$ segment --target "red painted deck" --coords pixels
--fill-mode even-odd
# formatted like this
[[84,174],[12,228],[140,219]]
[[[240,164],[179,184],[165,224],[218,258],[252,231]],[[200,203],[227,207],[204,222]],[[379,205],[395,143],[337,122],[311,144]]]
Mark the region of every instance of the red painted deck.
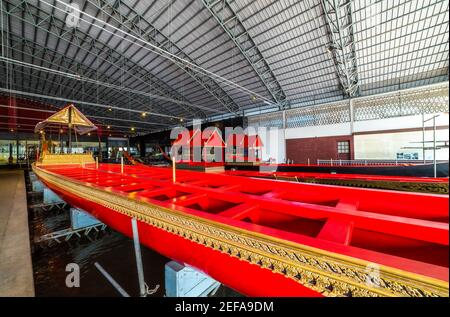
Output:
[[[177,183],[172,183],[172,169],[143,166],[124,166],[124,174],[120,174],[120,164],[100,164],[99,169],[64,166],[43,167],[48,171],[91,186],[188,214],[194,215],[220,223],[274,237],[287,241],[336,253],[441,280],[448,282],[449,246],[449,196],[375,190],[310,184],[281,182],[243,177],[177,170]],[[172,256],[206,271],[214,277],[225,280],[229,283],[238,283],[237,278],[228,276],[211,263],[207,267],[198,259],[189,259],[189,254]],[[149,242],[159,252],[171,255],[165,247]],[[113,227],[120,231],[127,231],[119,222],[109,220]],[[242,292],[252,295],[268,295],[254,290],[249,290],[249,286]],[[280,284],[290,290],[290,282],[284,281]],[[297,294],[286,291],[285,295]],[[71,197],[72,201],[76,201],[76,197]]]

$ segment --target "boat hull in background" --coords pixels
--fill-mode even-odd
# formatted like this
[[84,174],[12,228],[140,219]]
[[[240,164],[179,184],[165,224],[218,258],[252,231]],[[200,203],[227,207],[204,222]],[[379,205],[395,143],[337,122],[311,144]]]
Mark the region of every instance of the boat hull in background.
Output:
[[[345,174],[383,175],[386,176],[400,176],[423,177],[434,177],[434,168],[433,164],[405,164],[377,166],[342,166],[306,165],[295,164],[265,165],[251,165],[227,163],[225,166],[227,170],[235,169],[236,170],[270,172],[303,172],[322,173]],[[443,162],[437,164],[436,168],[437,172],[437,177],[449,177],[449,162]]]

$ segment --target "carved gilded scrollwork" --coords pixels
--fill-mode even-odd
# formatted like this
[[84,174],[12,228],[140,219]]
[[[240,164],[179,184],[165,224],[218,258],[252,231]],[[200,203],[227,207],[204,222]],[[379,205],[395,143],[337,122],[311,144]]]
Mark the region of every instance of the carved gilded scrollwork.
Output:
[[384,266],[378,265],[380,275],[373,277],[367,269],[372,263],[358,259],[268,236],[226,225],[145,202],[133,200],[126,197],[80,183],[33,166],[35,173],[45,181],[82,198],[138,220],[165,231],[172,233],[199,244],[270,270],[276,274],[281,274],[296,281],[309,288],[328,296],[410,296],[419,297],[448,296],[448,283],[446,282]]

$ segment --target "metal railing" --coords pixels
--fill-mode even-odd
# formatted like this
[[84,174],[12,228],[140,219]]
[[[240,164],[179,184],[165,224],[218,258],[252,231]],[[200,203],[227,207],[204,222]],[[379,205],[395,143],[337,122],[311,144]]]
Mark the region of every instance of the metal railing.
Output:
[[335,160],[331,159],[327,160],[319,159],[317,161],[317,165],[334,166],[378,166],[387,165],[392,166],[404,164],[417,164],[432,163],[433,161],[413,160],[388,160],[368,159],[346,160],[341,160],[337,159]]

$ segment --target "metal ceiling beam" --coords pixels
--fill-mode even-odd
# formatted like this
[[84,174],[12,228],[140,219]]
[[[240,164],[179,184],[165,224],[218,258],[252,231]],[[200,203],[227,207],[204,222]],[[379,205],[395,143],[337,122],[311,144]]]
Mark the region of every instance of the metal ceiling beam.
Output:
[[183,62],[183,60],[187,61],[192,64],[198,66],[197,63],[186,54],[173,42],[149,22],[135,10],[121,1],[116,1],[112,4],[104,0],[92,0],[91,2],[99,9],[114,19],[118,25],[118,28],[125,28],[134,35],[150,43],[165,52],[179,57],[179,59],[170,59],[173,63],[190,76],[216,99],[223,106],[230,112],[239,115],[241,111],[239,106],[233,100],[215,80],[208,76],[195,70],[187,63]]
[[[121,70],[129,76],[134,78],[134,85],[141,87],[143,83],[145,88],[149,88],[154,98],[174,103],[183,107],[187,106],[190,108],[185,108],[186,113],[196,113],[200,116],[205,118],[206,114],[200,115],[203,110],[199,110],[199,106],[193,104],[172,88],[150,73],[141,66],[128,59],[118,52],[95,39],[90,35],[83,32],[76,28],[68,29],[65,25],[65,21],[60,18],[60,14],[54,15],[50,15],[41,8],[33,5],[24,1],[17,5],[11,4],[14,7],[7,13],[11,16],[29,24],[58,38],[58,41],[62,40],[83,51],[94,56],[94,60],[98,59],[111,65],[116,67]],[[163,106],[156,104],[167,111],[167,105]]]
[[[111,121],[116,121],[136,123],[141,124],[143,123],[151,125],[155,125],[154,123],[140,122],[140,121],[121,119],[105,117],[98,116],[92,115],[85,115],[88,117],[94,119],[106,120]],[[21,106],[17,106],[16,109],[21,110],[44,113],[49,113],[49,116],[57,111],[58,110],[52,110],[33,108],[25,107]],[[121,127],[130,128],[130,126],[125,126],[119,125],[112,123],[110,124],[102,122],[99,122],[102,126]],[[9,107],[11,106],[7,105],[0,104],[0,108],[11,108]],[[38,121],[43,119],[35,118],[29,118],[28,119],[38,120]],[[138,127],[138,128],[143,130],[147,129],[147,127]],[[162,126],[166,126],[165,124],[161,124]],[[61,107],[59,110],[62,109]],[[46,104],[41,104],[44,105]]]
[[278,105],[279,109],[283,110],[289,107],[289,103],[283,90],[268,62],[262,54],[254,40],[230,5],[228,0],[202,0],[204,5],[214,17],[218,23],[229,36],[252,67],[271,95],[273,99]]
[[[110,127],[116,127],[120,129],[116,129],[110,130],[112,129],[106,129],[107,133],[114,132],[118,132],[132,134],[135,132],[128,130],[122,130],[119,128],[129,128],[129,126],[117,125],[111,124]],[[21,120],[33,121],[38,122],[42,120],[43,119],[31,117],[16,116],[15,118]],[[15,126],[21,128],[19,127],[26,126],[35,127],[37,125],[33,124],[18,123],[17,122]],[[0,118],[10,118],[10,116],[8,116],[0,115]],[[6,123],[0,122],[0,124],[9,124],[7,123]],[[98,127],[99,127],[99,124],[94,124]],[[150,132],[148,131],[142,131],[145,132]],[[100,125],[104,125],[103,123]],[[34,128],[32,129],[34,132]],[[2,107],[1,104],[0,107]]]
[[[195,118],[207,118],[205,111],[210,111],[210,109],[194,104],[190,101],[182,94],[178,93],[178,91],[156,76],[153,75],[151,71],[147,69],[146,65],[140,65],[141,60],[133,61],[134,55],[140,50],[136,50],[136,52],[130,56],[126,56],[126,60],[132,61],[134,65],[138,65],[140,69],[145,69],[143,77],[146,81],[150,81],[151,85],[149,86],[154,86],[165,95],[179,101],[179,105],[184,108],[187,114],[193,114]],[[95,62],[97,62],[97,68],[102,68],[105,62],[104,60],[100,63],[94,58],[88,67],[93,67]],[[117,52],[122,43],[123,42],[119,41],[116,46],[109,48]],[[91,29],[94,27],[94,24],[90,24],[85,34],[89,34]],[[94,39],[98,42],[100,35],[104,33],[99,31]],[[94,17],[97,19],[99,14],[103,14],[103,10],[98,10]],[[108,72],[113,68],[114,64],[110,64],[105,71]],[[109,47],[108,44],[110,42],[111,36],[105,41],[104,45]],[[85,0],[82,11],[83,11],[90,2]],[[86,53],[81,63],[84,63],[88,55]],[[79,47],[74,55],[76,56],[80,50]],[[109,23],[110,16],[104,22]],[[119,50],[122,52],[125,50],[121,49]],[[145,58],[145,54],[142,58]]]
[[[60,53],[46,47],[43,47],[24,38],[21,38],[13,34],[9,34],[11,41],[10,49],[12,53],[17,52],[22,54],[22,57],[28,56],[33,58],[35,62],[40,64],[41,66],[45,63],[57,66],[56,71],[66,72],[69,74],[77,73],[80,77],[91,78],[96,78],[97,84],[91,84],[91,90],[87,89],[86,94],[90,99],[95,98],[94,91],[98,88],[98,82],[108,83],[108,77],[104,75],[97,76],[95,70],[91,69]],[[36,91],[38,85],[43,84],[47,81],[51,83],[51,87],[42,86],[42,91],[48,91],[49,94],[66,93],[59,88],[66,87],[72,92],[68,95],[74,95],[74,90],[76,90],[80,84],[79,80],[64,82],[64,85],[61,79],[58,84],[54,79],[55,74],[48,72],[45,77],[46,78],[37,76],[34,86]],[[118,102],[117,97],[114,96],[110,97],[111,91],[108,91],[107,87],[101,86],[97,94],[102,96],[100,99],[108,101],[108,103],[114,104]],[[148,103],[141,99],[134,97],[132,102],[138,102],[143,107],[143,111],[151,111],[148,107]],[[118,89],[121,96],[126,98],[126,94]],[[83,88],[76,93],[84,93]],[[85,84],[84,88],[89,85]]]
[[340,83],[346,95],[351,97],[358,94],[359,86],[357,59],[355,49],[355,44],[353,31],[352,8],[352,0],[321,0],[323,10],[328,32],[330,44],[328,50],[332,57]]
[[[108,105],[101,104],[80,100],[76,100],[72,99],[46,95],[42,94],[29,92],[25,91],[12,90],[5,88],[0,88],[0,92],[2,93],[22,96],[33,97],[48,100],[60,101],[77,104],[86,105],[108,109],[110,108],[114,110],[123,111],[123,110],[128,111],[140,113],[142,112],[136,110],[130,109],[125,109]],[[148,122],[141,122],[141,124],[154,125],[163,125],[168,127],[172,125],[167,124]],[[104,117],[112,120],[117,119],[127,121],[120,118],[114,118]],[[158,115],[150,112],[149,115]],[[87,114],[91,117],[92,115]],[[134,121],[137,122],[139,121]]]
[[[32,16],[33,20],[33,23],[36,22],[35,28],[48,32],[47,35],[52,30],[43,28],[42,25],[45,25],[49,19],[53,22],[57,22],[55,21],[52,16],[48,16],[44,11],[44,18],[39,14],[41,13],[40,8],[36,8],[29,4],[25,4],[24,7],[19,8],[19,5],[15,9],[17,10],[22,9],[22,15],[25,16]],[[61,30],[61,33],[50,33],[57,37],[58,41],[62,38],[72,45],[73,35],[74,34],[65,30]],[[36,56],[39,56],[39,50],[35,50],[36,46],[34,44],[31,49],[33,55],[32,59],[34,63]],[[77,72],[78,70],[78,65],[67,64],[66,66],[73,72]],[[76,88],[82,90],[82,82],[70,83],[75,86],[73,90]],[[50,57],[49,62],[53,65],[58,65],[59,60],[55,59],[55,60]],[[30,9],[35,8],[37,13],[33,14]],[[41,83],[37,80],[35,83],[35,88]],[[44,86],[42,91],[48,91],[45,86]],[[31,23],[25,19],[21,20],[28,23]],[[66,36],[58,36],[59,34],[68,35]],[[48,73],[44,76],[41,78],[48,77]],[[16,17],[19,17],[19,11],[18,11]],[[53,27],[56,27],[55,23],[53,23]],[[117,100],[116,98],[112,99],[118,101],[121,99]],[[14,8],[11,12],[15,12]],[[71,37],[70,40],[66,37]],[[98,58],[102,58],[99,55]],[[72,67],[76,65],[77,67]],[[120,93],[119,91],[115,93]]]
[[[130,112],[136,114],[138,118],[141,118],[142,111],[134,109],[117,107],[113,103],[101,104],[82,91],[78,95],[71,99],[62,98],[57,96],[47,95],[42,95],[44,85],[43,81],[36,70],[30,68],[16,69],[22,66],[14,65],[15,81],[14,90],[4,88],[0,88],[0,92],[23,95],[30,97],[38,101],[46,103],[51,100],[61,107],[65,106],[67,102],[78,104],[92,106],[84,110],[86,115],[100,119],[118,121],[138,123],[142,125],[164,126],[168,127],[173,126],[175,122],[172,117],[164,114],[154,113],[147,111],[147,115],[146,120],[150,117],[153,118],[152,121],[142,121],[130,120]],[[69,92],[64,95],[75,95],[70,93],[72,86],[65,86],[59,82],[58,86],[63,86],[64,92]],[[154,120],[160,117],[167,118],[173,120],[169,123],[165,123]],[[34,89],[30,88],[34,81],[39,83]],[[99,116],[99,114],[112,114],[114,117]],[[104,111],[92,111],[96,109],[100,109]],[[83,98],[79,100],[73,99],[79,97]],[[0,82],[5,81],[1,77]],[[45,80],[51,81],[51,78]]]

